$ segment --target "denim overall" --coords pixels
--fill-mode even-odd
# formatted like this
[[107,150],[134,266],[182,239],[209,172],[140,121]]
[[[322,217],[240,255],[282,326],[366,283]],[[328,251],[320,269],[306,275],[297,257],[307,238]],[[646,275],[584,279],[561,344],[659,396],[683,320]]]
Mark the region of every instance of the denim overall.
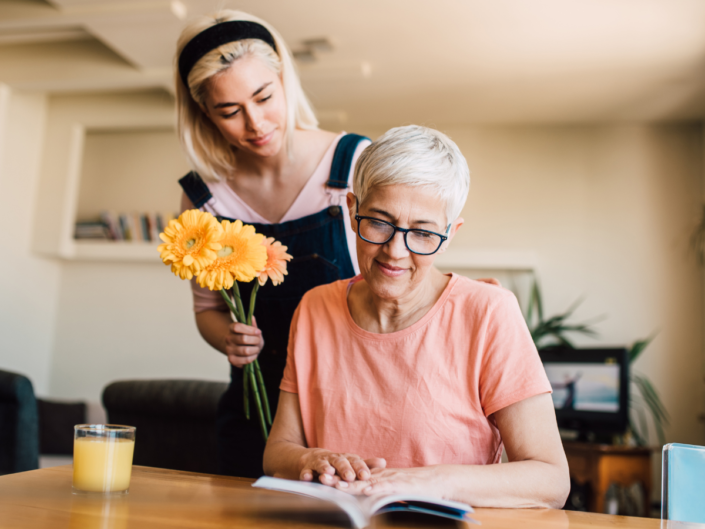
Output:
[[[259,361],[265,382],[273,418],[276,411],[279,397],[279,387],[286,362],[289,328],[295,310],[304,294],[314,287],[354,276],[354,271],[347,244],[344,221],[345,210],[338,205],[332,205],[322,211],[299,219],[277,224],[252,224],[257,232],[276,239],[286,246],[293,258],[288,265],[288,273],[284,282],[275,287],[269,282],[259,289],[254,313],[265,342]],[[263,454],[265,445],[252,399],[250,403],[250,420],[246,419],[244,414],[242,369],[231,366],[231,383],[219,402],[216,423],[218,441],[220,473],[254,479],[263,475]],[[327,187],[343,189],[348,188],[348,177],[354,153],[359,142],[367,138],[352,133],[341,138],[336,148]],[[201,208],[212,196],[206,185],[196,173],[192,172],[178,181],[196,209]],[[253,283],[239,284],[244,306],[248,306]]]

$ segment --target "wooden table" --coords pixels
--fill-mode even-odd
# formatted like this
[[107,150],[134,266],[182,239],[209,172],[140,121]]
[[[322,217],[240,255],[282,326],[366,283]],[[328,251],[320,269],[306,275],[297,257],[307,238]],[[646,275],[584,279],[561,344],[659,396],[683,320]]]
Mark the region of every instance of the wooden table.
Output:
[[[323,502],[298,496],[251,488],[251,480],[141,467],[134,467],[129,495],[109,500],[73,495],[71,491],[72,466],[63,466],[4,476],[0,476],[0,528],[5,529],[63,528],[80,529],[240,528],[277,528],[290,527],[319,529],[349,527],[346,518]],[[544,509],[530,510],[477,509],[475,516],[486,529],[540,528],[545,529],[588,529],[615,528],[654,529],[658,528],[681,529],[705,526],[674,523],[661,525],[659,520],[571,512]],[[392,518],[380,516],[375,519],[374,527],[455,527],[456,523],[437,518],[420,520],[414,515]]]

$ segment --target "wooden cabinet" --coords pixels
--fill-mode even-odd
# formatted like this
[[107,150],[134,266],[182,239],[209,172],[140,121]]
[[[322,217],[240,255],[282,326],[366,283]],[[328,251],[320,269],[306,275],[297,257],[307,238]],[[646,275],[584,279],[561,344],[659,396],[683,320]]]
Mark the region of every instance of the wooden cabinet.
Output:
[[589,496],[588,507],[589,512],[605,513],[605,496],[611,483],[624,487],[628,487],[637,482],[641,483],[644,489],[644,511],[641,516],[649,516],[649,503],[651,495],[651,449],[644,447],[628,447],[576,442],[564,442],[564,446],[570,471],[570,477],[580,485],[589,484],[591,492]]

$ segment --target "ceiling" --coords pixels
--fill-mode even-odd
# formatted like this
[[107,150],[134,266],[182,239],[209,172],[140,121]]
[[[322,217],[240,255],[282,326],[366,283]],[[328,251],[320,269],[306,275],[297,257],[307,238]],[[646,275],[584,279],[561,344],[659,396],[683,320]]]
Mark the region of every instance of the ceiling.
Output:
[[705,1],[701,0],[309,0],[53,0],[0,0],[0,80],[18,89],[63,92],[160,88],[171,90],[173,51],[180,29],[194,17],[222,7],[238,8],[265,18],[279,30],[292,48],[301,49],[306,39],[326,37],[334,43],[333,51],[319,53],[317,62],[299,65],[304,86],[325,121],[387,125],[391,123],[459,124],[464,123],[571,123],[698,120],[705,118]]

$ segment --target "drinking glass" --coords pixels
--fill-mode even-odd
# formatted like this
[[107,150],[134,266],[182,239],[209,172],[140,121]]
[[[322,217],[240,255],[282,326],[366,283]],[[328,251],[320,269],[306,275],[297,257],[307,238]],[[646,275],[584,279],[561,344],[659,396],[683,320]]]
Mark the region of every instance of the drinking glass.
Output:
[[131,475],[136,428],[131,426],[116,425],[84,424],[75,426],[73,468],[73,493],[97,493],[105,495],[120,495],[128,493]]

